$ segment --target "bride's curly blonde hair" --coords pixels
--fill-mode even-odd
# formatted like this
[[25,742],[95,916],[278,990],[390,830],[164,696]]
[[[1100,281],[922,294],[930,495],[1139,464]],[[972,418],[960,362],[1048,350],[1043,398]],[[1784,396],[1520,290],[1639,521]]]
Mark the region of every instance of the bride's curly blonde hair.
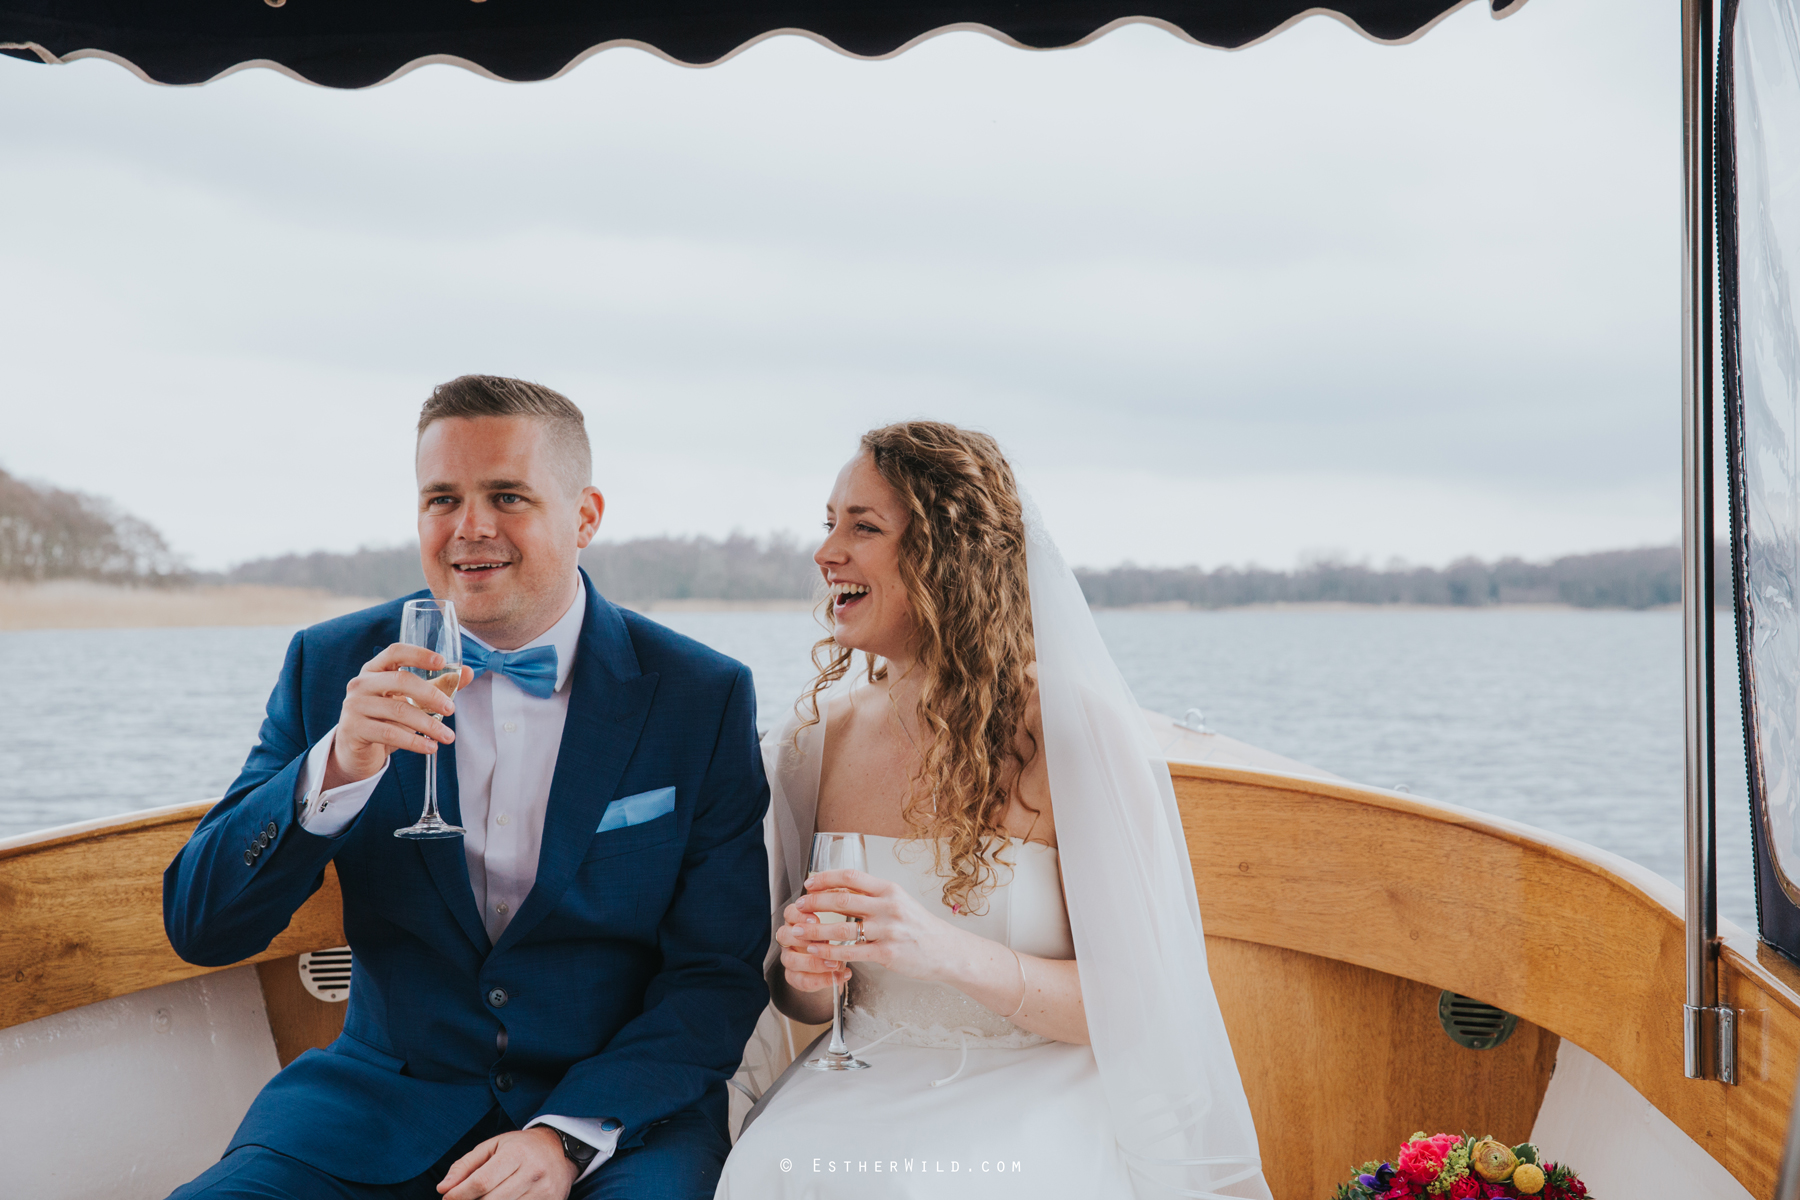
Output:
[[[944,903],[963,912],[979,907],[996,880],[991,851],[1006,844],[1004,821],[1017,780],[1040,748],[1024,722],[1034,688],[1031,670],[1035,658],[1027,573],[1023,508],[1012,470],[992,437],[940,422],[910,421],[879,428],[864,435],[859,446],[900,498],[910,518],[899,542],[899,566],[916,628],[916,668],[922,676],[919,704],[922,756],[903,815],[915,837],[933,839],[937,873],[945,878]],[[811,709],[800,728],[819,721],[819,694],[847,674],[854,652],[827,636],[812,648],[817,674],[803,700]],[[887,664],[868,655],[869,681],[886,678]],[[833,620],[828,597],[820,617],[829,629]],[[1020,752],[1021,733],[1030,747]]]

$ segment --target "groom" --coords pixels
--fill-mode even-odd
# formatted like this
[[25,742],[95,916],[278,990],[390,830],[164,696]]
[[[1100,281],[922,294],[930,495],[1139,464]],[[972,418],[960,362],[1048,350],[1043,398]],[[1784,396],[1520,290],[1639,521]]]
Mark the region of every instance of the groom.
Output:
[[[603,516],[581,412],[558,392],[516,380],[468,375],[436,388],[420,414],[416,458],[421,559],[432,596],[454,602],[465,633],[464,688],[451,700],[403,668],[441,665],[427,649],[399,645],[399,600],[305,629],[293,639],[256,746],[225,799],[210,811],[164,875],[165,927],[175,950],[191,962],[222,967],[262,951],[336,863],[355,966],[342,1037],[291,1062],[259,1094],[222,1159],[174,1197],[402,1197],[423,1200],[710,1197],[727,1147],[725,1087],[767,997],[761,973],[770,911],[761,820],[769,798],[756,741],[751,673],[742,665],[604,600],[576,564]],[[425,754],[436,752],[442,815],[467,835],[423,842],[393,836],[421,812]]]

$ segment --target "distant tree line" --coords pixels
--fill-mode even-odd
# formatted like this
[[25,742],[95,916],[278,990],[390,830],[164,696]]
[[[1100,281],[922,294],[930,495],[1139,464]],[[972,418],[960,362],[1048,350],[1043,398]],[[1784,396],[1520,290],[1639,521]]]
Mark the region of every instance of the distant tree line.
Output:
[[735,533],[724,539],[656,537],[590,545],[580,559],[602,594],[622,600],[640,602],[689,599],[752,601],[811,599],[815,594],[821,577],[808,548],[802,547],[790,534],[757,538]]
[[[812,598],[819,575],[808,551],[787,535],[759,538],[733,534],[723,539],[704,537],[655,537],[592,544],[581,554],[581,562],[603,595],[627,603],[684,600],[761,601]],[[225,581],[321,589],[343,595],[386,598],[405,594],[425,587],[416,545],[379,549],[366,548],[347,554],[320,552],[260,559],[233,567],[224,577]]]
[[[1181,604],[1196,608],[1220,608],[1253,604],[1332,602],[1367,604],[1410,604],[1473,607],[1513,603],[1561,603],[1580,607],[1641,609],[1681,602],[1681,557],[1679,547],[1654,547],[1567,556],[1540,564],[1509,557],[1490,563],[1467,557],[1441,569],[1400,565],[1379,569],[1363,564],[1316,560],[1289,572],[1254,568],[1146,568],[1127,565],[1107,570],[1078,569],[1076,573],[1090,604],[1099,607]],[[1715,550],[1716,602],[1730,604],[1731,586],[1729,555],[1722,542]]]
[[[1090,604],[1096,607],[1163,605],[1216,608],[1275,603],[1409,604],[1472,607],[1513,603],[1567,604],[1580,607],[1642,609],[1680,602],[1680,552],[1675,546],[1565,556],[1542,564],[1509,557],[1492,563],[1467,558],[1442,568],[1315,561],[1286,572],[1253,567],[1077,569],[1076,575]],[[726,539],[658,537],[594,544],[580,558],[603,595],[627,603],[685,600],[756,601],[812,598],[819,578],[809,551],[790,537],[757,538],[734,534]],[[325,589],[346,596],[390,597],[424,587],[415,546],[337,554],[288,555],[242,564],[226,574],[227,581]],[[1722,545],[1715,561],[1721,603],[1730,603],[1729,561]]]
[[[1490,563],[1468,557],[1441,569],[1394,564],[1384,568],[1332,560],[1312,561],[1287,572],[1256,567],[1079,569],[1075,572],[1090,604],[1099,607],[1178,605],[1207,609],[1255,604],[1328,602],[1476,607],[1510,603],[1562,603],[1581,607],[1642,609],[1680,602],[1680,552],[1672,546],[1567,556],[1539,564],[1509,557]],[[389,599],[425,586],[416,546],[289,554],[242,563],[219,576],[189,572],[155,528],[99,497],[23,481],[0,469],[0,581],[79,579],[134,585],[181,585],[204,581],[320,589],[342,595]],[[580,557],[602,594],[630,604],[680,600],[759,601],[809,599],[815,595],[819,577],[809,549],[787,534],[761,538],[733,534],[725,538],[664,536],[593,544]],[[1714,556],[1719,603],[1730,604],[1729,558],[1722,544]]]
[[161,585],[185,583],[190,578],[181,560],[170,551],[160,534],[147,523],[120,510],[103,498],[24,481],[0,469],[0,580],[34,582],[63,579],[79,579],[129,585]]
[[340,595],[386,599],[408,594],[426,587],[416,545],[387,548],[363,548],[347,553],[317,551],[307,554],[288,554],[245,562],[231,568],[223,577],[224,582],[322,590]]

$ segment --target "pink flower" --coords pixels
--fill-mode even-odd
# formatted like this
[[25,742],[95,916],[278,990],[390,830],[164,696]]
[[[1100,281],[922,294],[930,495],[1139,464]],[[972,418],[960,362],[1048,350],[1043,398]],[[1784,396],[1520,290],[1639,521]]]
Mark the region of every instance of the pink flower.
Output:
[[1451,1185],[1448,1194],[1451,1200],[1478,1200],[1481,1196],[1481,1188],[1479,1182],[1468,1176],[1463,1176],[1454,1181]]
[[[1406,1143],[1401,1147],[1396,1166],[1401,1175],[1415,1183],[1425,1184],[1435,1180],[1443,1167],[1448,1148],[1437,1145],[1439,1139],[1432,1138]],[[1455,1145],[1455,1139],[1450,1139],[1450,1144]]]

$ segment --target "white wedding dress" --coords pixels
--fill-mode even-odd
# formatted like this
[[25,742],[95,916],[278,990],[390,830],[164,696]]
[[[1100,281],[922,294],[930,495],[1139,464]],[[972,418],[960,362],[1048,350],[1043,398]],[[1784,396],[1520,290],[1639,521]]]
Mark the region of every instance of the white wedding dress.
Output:
[[[909,979],[872,963],[854,963],[845,1022],[846,1042],[872,1069],[845,1073],[790,1069],[751,1111],[715,1194],[721,1200],[796,1200],[831,1197],[1011,1196],[1077,1200],[1131,1196],[1131,1182],[1118,1154],[1095,1058],[1088,1046],[1054,1042],[1020,1028],[951,987]],[[1030,955],[1071,960],[1075,949],[1062,892],[1056,849],[1013,839],[982,913],[959,916],[945,907],[929,844],[865,834],[869,872],[899,884],[946,921]]]
[[[872,1069],[847,1074],[798,1068],[783,1019],[766,1009],[734,1082],[749,1110],[716,1192],[724,1200],[885,1196],[1024,1196],[1059,1200],[1269,1200],[1254,1125],[1210,978],[1187,844],[1205,831],[1184,830],[1166,763],[1099,634],[1082,591],[1027,504],[1027,557],[1044,753],[1060,851],[1016,841],[1001,851],[1003,866],[979,916],[949,913],[928,844],[866,835],[870,871],[903,885],[933,913],[1027,954],[1077,960],[1090,1046],[1046,1042],[951,988],[903,978],[876,966],[854,963],[847,1041]],[[762,743],[771,797],[768,831],[773,930],[789,900],[801,894],[815,825],[826,720],[800,729],[797,717]],[[857,685],[855,668],[822,701],[822,714]]]

